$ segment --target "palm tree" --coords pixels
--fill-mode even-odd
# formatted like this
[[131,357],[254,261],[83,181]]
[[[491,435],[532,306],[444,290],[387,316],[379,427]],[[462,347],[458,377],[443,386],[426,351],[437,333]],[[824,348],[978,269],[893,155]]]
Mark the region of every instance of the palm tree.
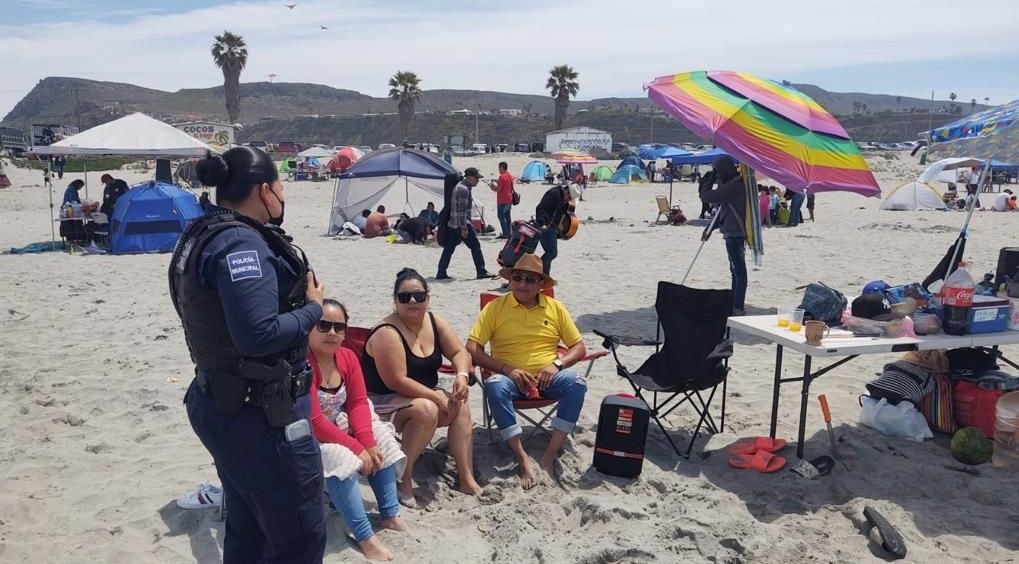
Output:
[[565,120],[571,96],[576,96],[580,86],[577,81],[578,73],[571,67],[567,65],[557,65],[550,70],[550,76],[545,87],[550,90],[552,96],[555,100],[554,126],[557,130],[562,128]]
[[975,107],[977,103],[977,102],[976,98],[972,98],[970,103],[971,105],[971,113],[975,112]]
[[224,31],[222,35],[215,36],[215,42],[210,50],[215,63],[222,71],[224,76],[224,90],[228,115],[231,123],[237,123],[240,115],[240,101],[239,80],[240,74],[247,62],[247,55],[246,44],[243,38],[228,31]]
[[414,108],[423,93],[420,87],[420,80],[414,72],[406,71],[397,71],[389,80],[388,84],[390,88],[388,97],[398,103],[398,110],[400,122],[401,134],[405,142],[409,137],[414,119]]
[[897,96],[895,97],[896,103],[896,112],[897,114],[899,110],[899,106],[901,102],[902,98],[901,96]]

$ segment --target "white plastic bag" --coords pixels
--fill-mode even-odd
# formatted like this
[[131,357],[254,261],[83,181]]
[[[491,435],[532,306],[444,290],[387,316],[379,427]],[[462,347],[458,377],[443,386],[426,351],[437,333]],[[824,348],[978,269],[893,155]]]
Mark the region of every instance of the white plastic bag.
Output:
[[861,409],[859,418],[861,423],[882,433],[893,436],[897,436],[920,442],[926,439],[932,439],[933,435],[924,417],[910,401],[903,401],[895,405],[890,405],[884,397],[878,400],[868,396],[863,396]]

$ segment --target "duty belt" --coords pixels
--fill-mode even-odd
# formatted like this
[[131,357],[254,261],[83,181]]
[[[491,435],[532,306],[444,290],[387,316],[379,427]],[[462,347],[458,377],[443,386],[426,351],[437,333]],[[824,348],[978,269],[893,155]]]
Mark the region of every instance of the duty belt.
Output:
[[[243,405],[262,405],[263,394],[269,383],[267,382],[243,377],[239,377],[244,384]],[[306,366],[304,370],[289,376],[289,392],[290,400],[293,401],[305,395],[309,392],[311,381],[311,370]],[[202,392],[210,397],[214,397],[206,372],[202,370],[196,370],[196,382]],[[220,374],[218,377],[237,377],[233,375]],[[214,373],[212,377],[217,377]]]

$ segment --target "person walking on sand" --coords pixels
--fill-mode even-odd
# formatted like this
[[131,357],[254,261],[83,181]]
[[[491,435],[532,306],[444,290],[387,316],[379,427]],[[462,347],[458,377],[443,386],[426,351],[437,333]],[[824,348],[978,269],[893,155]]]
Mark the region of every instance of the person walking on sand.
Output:
[[806,207],[808,211],[809,219],[812,222],[814,222],[814,216],[815,196],[814,192],[809,190],[810,189],[805,189],[806,195]]
[[[729,261],[733,294],[733,315],[744,315],[745,298],[748,280],[745,258],[746,235],[744,229],[746,220],[745,215],[746,188],[733,160],[728,156],[721,156],[714,161],[713,167],[718,179],[718,189],[711,190],[711,185],[701,185],[700,198],[705,204],[719,204],[717,211]],[[702,240],[707,240],[711,233],[706,231],[702,236]]]
[[[522,430],[516,419],[512,401],[528,398],[545,398],[558,400],[558,410],[551,423],[553,433],[539,464],[553,480],[558,479],[555,464],[565,440],[576,426],[587,390],[586,379],[570,368],[586,356],[586,349],[580,333],[566,308],[558,301],[540,293],[540,289],[554,287],[556,280],[544,274],[542,262],[533,254],[524,254],[513,267],[500,269],[500,276],[510,281],[510,293],[489,302],[480,313],[471,331],[466,346],[475,364],[491,372],[484,384],[489,410],[516,460],[523,489],[530,489],[538,483],[530,458],[522,446]],[[560,358],[558,351],[560,342],[568,348]],[[491,343],[491,351],[486,353],[485,346]]]
[[449,220],[445,226],[440,226],[440,229],[446,229],[446,243],[443,249],[438,265],[437,280],[449,280],[447,269],[455,249],[462,241],[470,249],[476,270],[476,279],[482,279],[489,278],[493,275],[486,270],[484,258],[475,228],[471,223],[471,211],[473,207],[472,189],[476,186],[482,177],[477,168],[469,166],[464,172],[464,178],[453,189],[451,199],[451,208]]
[[508,163],[504,161],[499,163],[499,176],[497,182],[497,192],[496,196],[497,204],[497,213],[501,229],[501,233],[497,239],[508,239],[510,235],[512,222],[511,213],[513,200],[514,184],[513,177],[508,171]]

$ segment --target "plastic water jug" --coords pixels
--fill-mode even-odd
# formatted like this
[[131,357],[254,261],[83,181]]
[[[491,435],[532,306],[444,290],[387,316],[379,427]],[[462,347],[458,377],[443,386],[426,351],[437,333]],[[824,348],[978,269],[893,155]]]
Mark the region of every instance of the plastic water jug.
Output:
[[992,459],[992,464],[997,467],[1019,471],[1019,392],[1010,392],[1001,396],[996,403],[996,411],[995,430]]

